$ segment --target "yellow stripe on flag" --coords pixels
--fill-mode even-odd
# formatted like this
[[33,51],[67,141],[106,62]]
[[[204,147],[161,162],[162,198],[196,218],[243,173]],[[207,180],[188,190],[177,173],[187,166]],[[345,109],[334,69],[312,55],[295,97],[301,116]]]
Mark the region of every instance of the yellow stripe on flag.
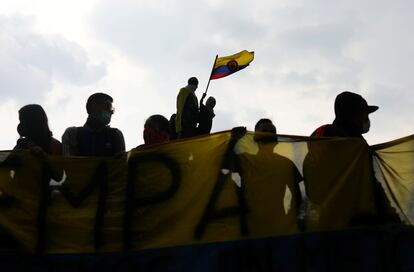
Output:
[[246,50],[244,50],[236,54],[229,56],[221,57],[217,58],[214,68],[220,67],[221,66],[226,65],[231,61],[233,60],[237,62],[238,66],[248,65],[254,58],[254,52],[250,52]]

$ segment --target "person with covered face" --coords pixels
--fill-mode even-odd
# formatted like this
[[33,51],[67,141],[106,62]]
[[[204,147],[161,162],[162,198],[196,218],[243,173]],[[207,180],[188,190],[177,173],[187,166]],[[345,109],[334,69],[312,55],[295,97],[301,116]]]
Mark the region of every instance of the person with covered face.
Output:
[[169,141],[170,139],[170,125],[169,120],[164,117],[163,115],[155,114],[156,115],[152,115],[145,121],[143,135],[145,145],[148,145],[164,143]]
[[367,101],[360,95],[349,91],[345,91],[336,96],[334,107],[335,115],[335,119],[332,124],[328,124],[321,126],[314,131],[311,136],[322,137],[354,137],[363,138],[362,134],[364,134],[368,132],[370,128],[370,123],[369,114],[375,112],[380,107],[372,105],[368,105]]
[[114,113],[113,102],[113,98],[105,93],[94,93],[88,99],[86,105],[88,116],[86,123],[81,127],[71,127],[67,128],[62,137],[63,150],[63,154],[67,156],[112,156],[125,151],[125,144],[122,132],[116,128],[111,128],[109,125],[111,118]]
[[14,149],[28,149],[33,150],[37,149],[42,152],[49,155],[62,155],[62,146],[60,142],[52,136],[52,133],[49,128],[47,115],[43,108],[37,104],[30,104],[23,107],[19,110],[19,119],[20,123],[18,125],[17,130],[20,136],[18,140]]
[[[361,196],[357,193],[346,190],[346,186],[338,195],[348,199],[355,205],[354,210],[348,210],[353,212],[349,224],[354,225],[374,224],[387,222],[400,223],[399,217],[391,206],[380,183],[375,180],[371,150],[362,135],[368,132],[370,128],[370,122],[369,115],[380,108],[374,105],[368,105],[367,101],[360,95],[349,91],[345,91],[336,96],[334,105],[335,115],[334,123],[321,126],[314,131],[311,136],[322,137],[339,137],[358,138],[363,140],[367,147],[367,154],[359,156],[359,161],[360,166],[364,163],[370,166],[369,173],[364,175],[362,170],[348,173],[351,178],[347,180],[341,180],[342,184],[351,184],[355,180],[354,175],[360,178],[366,177],[366,180],[360,180],[360,192],[364,192],[365,196]],[[309,150],[308,154],[304,162],[305,183],[307,188],[314,189],[313,192],[308,192],[309,197],[313,203],[325,203],[325,210],[320,217],[320,222],[330,222],[333,214],[337,213],[336,206],[332,204],[327,205],[325,201],[328,199],[335,200],[331,195],[327,196],[320,193],[321,180],[327,179],[328,173],[335,173],[329,163],[336,162],[334,166],[340,168],[347,164],[352,164],[352,162],[343,161],[340,152],[332,150],[328,147],[334,145],[323,145],[310,141],[308,146]],[[358,206],[356,199],[359,197],[370,200]],[[375,212],[370,211],[369,206],[372,202],[375,207]],[[346,178],[346,174],[345,177],[331,176],[331,180]],[[332,209],[328,207],[336,207]]]

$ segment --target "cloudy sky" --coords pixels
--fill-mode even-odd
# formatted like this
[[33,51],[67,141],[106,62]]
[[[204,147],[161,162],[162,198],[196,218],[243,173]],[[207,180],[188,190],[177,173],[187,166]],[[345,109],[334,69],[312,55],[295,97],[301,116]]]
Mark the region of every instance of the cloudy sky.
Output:
[[414,98],[411,90],[414,85],[414,35],[413,1],[407,0],[324,1],[320,0],[258,0],[252,1],[232,0],[78,0],[2,0],[0,13],[0,119],[2,126],[0,137],[0,150],[12,149],[17,138],[18,109],[27,103],[40,103],[48,113],[50,128],[59,140],[66,127],[83,125],[87,117],[85,103],[88,96],[95,92],[106,92],[113,97],[116,110],[111,125],[123,130],[128,150],[142,143],[142,129],[145,119],[152,114],[158,113],[169,117],[175,110],[175,99],[178,91],[192,75],[200,79],[198,97],[205,89],[215,55],[224,56],[244,50],[255,51],[255,59],[248,68],[228,77],[212,81],[208,93],[218,99],[213,131],[226,130],[243,124],[252,130],[257,119],[264,117],[273,119],[280,134],[309,135],[317,126],[333,121],[333,102],[339,91],[350,90],[362,94],[370,104],[379,105],[381,110],[371,115],[371,130],[365,137],[371,145],[413,134],[414,128]]

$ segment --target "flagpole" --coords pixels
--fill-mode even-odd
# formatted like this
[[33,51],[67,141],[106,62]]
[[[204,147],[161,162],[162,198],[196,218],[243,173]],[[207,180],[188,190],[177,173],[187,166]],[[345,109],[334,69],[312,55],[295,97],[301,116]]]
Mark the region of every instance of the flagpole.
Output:
[[215,65],[218,58],[218,53],[215,58],[215,60],[210,74],[207,86],[205,92],[204,91],[203,96],[201,102],[202,102],[204,98],[207,94],[207,93],[211,79],[211,76],[214,70]]

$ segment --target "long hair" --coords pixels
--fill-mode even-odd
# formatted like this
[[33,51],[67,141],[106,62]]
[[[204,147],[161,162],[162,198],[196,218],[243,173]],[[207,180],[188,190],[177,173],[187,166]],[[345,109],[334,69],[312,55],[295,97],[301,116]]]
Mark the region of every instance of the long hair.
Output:
[[28,140],[41,147],[44,151],[49,152],[50,150],[50,144],[52,133],[49,128],[48,123],[48,119],[46,114],[44,110],[40,105],[36,104],[30,104],[23,107],[19,110],[19,117],[20,123],[18,126],[18,132],[21,137],[24,137]]

